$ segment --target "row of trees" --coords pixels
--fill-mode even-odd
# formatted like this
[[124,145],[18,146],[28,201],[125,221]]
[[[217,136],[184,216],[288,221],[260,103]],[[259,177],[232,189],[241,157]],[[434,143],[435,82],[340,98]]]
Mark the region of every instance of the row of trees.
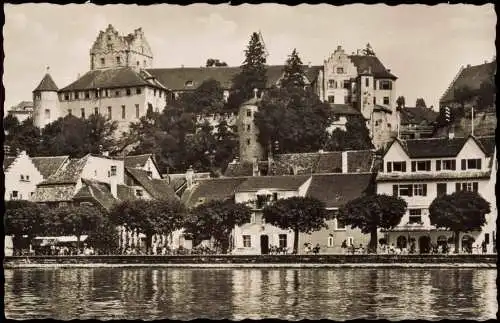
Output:
[[[235,203],[231,200],[207,202],[187,211],[179,201],[137,200],[122,202],[114,206],[108,214],[95,207],[85,205],[56,208],[50,208],[26,201],[8,201],[6,205],[5,222],[6,234],[13,235],[16,239],[25,234],[30,239],[37,235],[49,234],[76,235],[90,234],[89,240],[108,250],[116,249],[118,240],[115,226],[122,226],[129,230],[135,230],[146,235],[147,252],[151,250],[153,234],[168,234],[183,228],[187,237],[193,240],[195,245],[202,240],[213,239],[219,250],[226,254],[230,245],[230,236],[235,226],[250,222],[252,211],[247,205]],[[376,194],[362,196],[350,201],[339,210],[338,219],[370,236],[369,251],[376,252],[377,247],[377,229],[391,229],[399,224],[407,208],[407,203],[400,197]],[[452,194],[438,197],[432,202],[429,208],[431,225],[452,230],[455,238],[455,253],[459,250],[459,233],[480,229],[486,222],[485,214],[490,213],[490,204],[476,192],[458,191]],[[293,197],[279,200],[263,208],[263,218],[265,222],[286,230],[293,230],[295,235],[293,251],[298,253],[299,233],[310,233],[327,227],[327,215],[324,203],[312,197]]]

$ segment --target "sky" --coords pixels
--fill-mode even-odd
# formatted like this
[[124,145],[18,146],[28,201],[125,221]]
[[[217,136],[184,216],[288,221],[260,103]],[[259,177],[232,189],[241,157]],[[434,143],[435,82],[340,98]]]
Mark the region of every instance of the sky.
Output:
[[217,58],[233,66],[240,66],[244,59],[244,51],[253,32],[261,30],[269,55],[268,64],[282,64],[295,47],[303,62],[319,66],[340,44],[349,54],[363,48],[369,42],[383,64],[397,76],[396,94],[405,96],[407,106],[413,106],[417,98],[422,97],[428,105],[437,107],[440,98],[463,64],[477,65],[492,60],[495,54],[496,18],[493,3],[481,6],[440,4],[436,6],[416,5],[400,5],[396,6],[355,4],[342,6],[322,5],[309,5],[287,6],[275,4],[245,5],[238,6],[198,4],[183,6],[162,4],[146,6],[128,5],[112,5],[100,6],[89,4],[56,5],[52,4],[4,4],[5,22],[3,30],[5,56],[3,82],[5,89],[4,110],[24,100],[32,100],[32,91],[39,83],[49,67],[54,80],[61,89],[89,70],[89,51],[99,32],[111,24],[122,34],[128,34],[141,26],[152,49],[154,57],[153,67],[159,68],[187,66],[203,66],[208,58]]

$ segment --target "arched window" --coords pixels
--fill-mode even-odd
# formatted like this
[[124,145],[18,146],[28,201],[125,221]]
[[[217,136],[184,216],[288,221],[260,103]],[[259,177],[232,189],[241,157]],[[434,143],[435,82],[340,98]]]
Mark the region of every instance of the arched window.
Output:
[[334,239],[332,235],[330,234],[328,238],[327,245],[329,247],[333,247],[334,245]]

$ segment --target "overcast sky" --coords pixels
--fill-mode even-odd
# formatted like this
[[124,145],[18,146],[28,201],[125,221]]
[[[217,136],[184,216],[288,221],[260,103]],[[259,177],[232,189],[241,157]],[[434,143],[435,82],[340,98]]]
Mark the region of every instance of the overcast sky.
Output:
[[296,47],[304,63],[321,65],[339,44],[349,53],[363,48],[368,41],[384,65],[399,77],[396,87],[397,95],[404,95],[408,106],[413,106],[417,97],[423,97],[428,105],[437,106],[440,97],[462,65],[482,63],[486,60],[491,61],[495,53],[495,35],[496,17],[493,5],[400,5],[391,7],[384,5],[351,5],[345,6],[313,5],[285,6],[273,4],[232,6],[198,4],[186,6],[166,5],[145,6],[127,5],[75,5],[24,4],[20,5],[5,5],[4,46],[5,55],[3,80],[6,94],[5,108],[9,108],[22,100],[31,100],[33,90],[41,80],[48,66],[57,85],[61,88],[89,70],[89,51],[99,32],[111,24],[122,34],[127,34],[139,27],[143,28],[154,55],[154,67],[203,66],[207,58],[218,58],[230,65],[240,65],[244,57],[244,52],[252,32],[261,30],[269,53],[268,64],[283,64],[291,50]]

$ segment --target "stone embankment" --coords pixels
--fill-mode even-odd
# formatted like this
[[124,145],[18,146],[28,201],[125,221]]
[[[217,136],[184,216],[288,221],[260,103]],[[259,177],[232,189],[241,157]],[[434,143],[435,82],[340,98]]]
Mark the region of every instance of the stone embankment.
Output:
[[497,255],[471,255],[219,255],[175,256],[130,256],[126,255],[90,256],[44,256],[22,257],[4,257],[4,268],[21,268],[38,267],[42,268],[61,267],[163,267],[222,268],[226,267],[259,268],[310,268],[333,267],[404,267],[408,268],[415,267],[463,267],[496,268]]

